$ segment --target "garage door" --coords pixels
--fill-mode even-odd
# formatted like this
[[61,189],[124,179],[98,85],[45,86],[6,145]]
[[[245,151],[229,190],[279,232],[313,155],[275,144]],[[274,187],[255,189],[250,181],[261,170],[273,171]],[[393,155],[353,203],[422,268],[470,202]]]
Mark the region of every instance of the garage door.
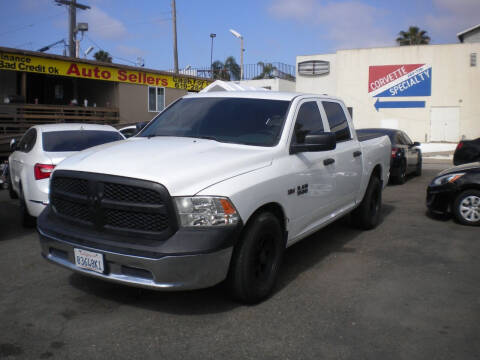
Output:
[[459,142],[459,107],[432,107],[430,111],[431,111],[431,124],[430,141],[431,141]]

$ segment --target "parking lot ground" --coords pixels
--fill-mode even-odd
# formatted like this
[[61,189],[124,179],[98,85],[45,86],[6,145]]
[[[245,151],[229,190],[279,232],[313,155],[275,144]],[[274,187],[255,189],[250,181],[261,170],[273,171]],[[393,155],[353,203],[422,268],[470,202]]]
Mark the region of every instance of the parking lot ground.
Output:
[[270,299],[256,306],[244,306],[230,301],[220,286],[199,291],[166,293],[135,289],[84,277],[48,263],[41,259],[36,231],[20,229],[17,203],[8,199],[7,191],[0,192],[0,358],[15,359],[339,359],[479,359],[480,352],[480,229],[458,225],[451,220],[436,220],[426,216],[425,189],[435,173],[446,165],[440,162],[427,163],[422,177],[409,179],[405,185],[387,187],[384,193],[383,221],[375,230],[364,232],[350,228],[345,219],[340,220],[287,250],[276,292]]

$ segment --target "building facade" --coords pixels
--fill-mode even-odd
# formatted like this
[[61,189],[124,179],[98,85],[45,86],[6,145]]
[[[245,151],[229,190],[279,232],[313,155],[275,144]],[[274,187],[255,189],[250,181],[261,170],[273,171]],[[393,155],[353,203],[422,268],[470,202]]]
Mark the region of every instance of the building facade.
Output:
[[405,46],[379,48],[344,50],[331,54],[310,55],[297,57],[296,91],[301,92],[333,95],[342,98],[350,109],[356,128],[376,127],[397,128],[406,131],[415,141],[428,142],[434,141],[455,142],[463,138],[471,139],[480,137],[480,70],[475,58],[480,51],[480,42],[458,44]]
[[13,102],[33,105],[64,106],[76,105],[86,107],[93,107],[118,109],[119,121],[123,123],[128,123],[149,120],[166,106],[176,99],[190,92],[198,92],[210,83],[209,79],[155,70],[67,57],[0,47],[0,103],[9,103]]

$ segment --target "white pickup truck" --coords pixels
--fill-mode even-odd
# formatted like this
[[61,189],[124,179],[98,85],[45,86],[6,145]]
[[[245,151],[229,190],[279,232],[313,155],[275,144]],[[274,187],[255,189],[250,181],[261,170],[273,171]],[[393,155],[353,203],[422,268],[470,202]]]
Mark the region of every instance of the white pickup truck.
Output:
[[341,100],[328,96],[272,92],[213,92],[183,97],[163,111],[136,136],[127,140],[98,146],[84,151],[67,159],[57,166],[52,174],[49,205],[38,220],[42,254],[46,259],[75,271],[103,279],[141,287],[170,290],[208,287],[225,280],[234,297],[248,304],[264,300],[273,290],[285,248],[350,212],[354,225],[371,230],[379,221],[382,189],[388,183],[391,145],[387,136],[359,142],[347,109]]

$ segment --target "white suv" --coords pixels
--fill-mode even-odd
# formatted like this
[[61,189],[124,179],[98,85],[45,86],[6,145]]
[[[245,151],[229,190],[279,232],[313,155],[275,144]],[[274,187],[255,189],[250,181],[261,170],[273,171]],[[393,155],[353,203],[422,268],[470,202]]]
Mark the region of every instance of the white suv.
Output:
[[18,143],[12,140],[11,147],[13,152],[9,158],[9,169],[10,195],[13,199],[18,197],[20,201],[21,221],[24,226],[34,226],[35,218],[38,217],[48,203],[49,183],[50,174],[58,163],[67,157],[77,152],[93,146],[124,139],[123,135],[117,130],[111,126],[105,125],[77,124],[49,124],[47,125],[36,125],[27,130],[27,131]]

